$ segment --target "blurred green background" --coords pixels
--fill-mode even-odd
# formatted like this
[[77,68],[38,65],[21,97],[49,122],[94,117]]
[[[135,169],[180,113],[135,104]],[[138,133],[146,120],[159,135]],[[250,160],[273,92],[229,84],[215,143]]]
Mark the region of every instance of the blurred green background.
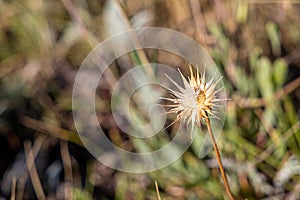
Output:
[[[226,91],[232,100],[228,102],[225,126],[218,142],[233,194],[240,199],[300,199],[300,117],[300,2],[295,0],[251,0],[247,1],[239,0],[173,0],[93,0],[89,1],[79,0],[0,0],[0,148],[1,198],[24,199],[150,199],[157,199],[154,183],[157,180],[162,199],[227,199],[213,151],[203,159],[197,158],[197,151],[191,147],[178,161],[164,169],[144,174],[129,174],[113,170],[101,164],[86,151],[77,135],[72,116],[72,89],[76,73],[82,61],[96,45],[114,34],[134,28],[151,26],[171,28],[192,37],[202,45],[212,57],[223,74]],[[110,76],[98,91],[99,121],[112,141],[125,149],[131,150],[135,144],[114,124],[110,108],[111,90],[108,83],[116,81],[129,68],[119,67],[131,63],[137,64],[146,60],[167,64],[176,68],[185,64],[182,60],[164,52],[138,51],[123,57],[111,65]]]

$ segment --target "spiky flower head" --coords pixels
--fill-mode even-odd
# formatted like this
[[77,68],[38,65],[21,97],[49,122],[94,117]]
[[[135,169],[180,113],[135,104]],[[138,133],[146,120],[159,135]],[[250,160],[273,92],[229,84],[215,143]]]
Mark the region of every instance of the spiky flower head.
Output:
[[174,103],[168,106],[172,108],[166,113],[172,113],[177,114],[177,118],[172,124],[180,120],[187,121],[187,124],[191,122],[193,128],[196,122],[199,127],[203,121],[204,123],[206,118],[217,118],[215,107],[218,106],[218,102],[226,100],[224,99],[219,99],[216,94],[224,88],[222,87],[216,90],[216,87],[222,78],[221,76],[217,81],[214,82],[214,76],[206,83],[205,76],[205,71],[200,74],[197,67],[196,74],[195,76],[191,65],[189,65],[190,73],[190,77],[187,79],[185,78],[179,69],[178,70],[181,76],[183,83],[183,87],[179,86],[176,82],[166,75],[169,80],[177,87],[179,91],[176,91],[168,88],[169,91],[174,98],[162,98]]

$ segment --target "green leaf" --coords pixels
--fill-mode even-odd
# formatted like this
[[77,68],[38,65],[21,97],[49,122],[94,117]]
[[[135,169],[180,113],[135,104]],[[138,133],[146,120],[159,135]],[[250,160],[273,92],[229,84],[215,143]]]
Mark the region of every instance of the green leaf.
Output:
[[277,56],[281,54],[280,42],[280,38],[277,25],[272,22],[268,22],[266,25],[266,31],[268,36],[271,43],[272,50],[273,54],[277,55]]
[[248,2],[246,1],[239,1],[237,7],[237,11],[236,16],[237,22],[242,23],[246,22],[248,14]]
[[236,70],[237,75],[239,78],[237,80],[237,87],[240,93],[244,95],[248,95],[249,91],[249,80],[243,68],[239,66],[238,66]]
[[228,55],[230,45],[230,41],[229,40],[224,33],[220,25],[216,24],[212,24],[208,26],[208,28],[211,33],[217,41],[218,47],[219,45],[220,51],[225,55],[222,55],[226,57],[224,57],[225,59]]
[[285,80],[286,80],[287,72],[287,66],[284,60],[282,59],[277,59],[274,63],[273,68],[274,66],[274,72],[273,77],[274,75],[274,80],[276,87],[277,88],[278,88],[283,85]]
[[256,79],[261,93],[265,98],[269,98],[272,96],[273,92],[272,73],[272,69],[270,60],[267,57],[263,57],[259,60],[256,72]]

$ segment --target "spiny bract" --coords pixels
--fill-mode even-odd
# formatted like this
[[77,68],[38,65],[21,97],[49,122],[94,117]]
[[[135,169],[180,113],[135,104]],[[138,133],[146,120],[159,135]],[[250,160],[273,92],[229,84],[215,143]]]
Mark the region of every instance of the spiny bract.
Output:
[[169,80],[177,87],[179,91],[175,91],[168,88],[169,91],[174,98],[161,98],[173,102],[173,104],[167,106],[172,108],[166,113],[173,113],[177,114],[177,118],[172,124],[180,120],[187,121],[187,124],[191,122],[193,128],[195,123],[200,126],[201,122],[205,122],[205,118],[217,118],[216,111],[213,107],[219,106],[218,102],[226,100],[217,98],[216,94],[224,88],[222,87],[217,90],[216,91],[216,87],[222,78],[221,76],[217,81],[214,82],[214,77],[211,78],[210,81],[206,82],[205,77],[205,71],[200,74],[197,67],[196,75],[195,76],[191,65],[189,65],[190,72],[190,76],[187,80],[183,75],[179,69],[178,70],[181,76],[184,86],[184,87],[179,86],[176,82],[166,75]]

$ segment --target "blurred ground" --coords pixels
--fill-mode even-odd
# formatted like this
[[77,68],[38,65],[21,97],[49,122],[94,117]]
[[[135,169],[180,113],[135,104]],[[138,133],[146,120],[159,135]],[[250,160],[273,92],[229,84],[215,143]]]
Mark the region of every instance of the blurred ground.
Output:
[[[228,104],[225,126],[219,142],[225,166],[234,195],[242,199],[300,199],[300,123],[299,119],[300,99],[300,2],[295,0],[272,1],[212,0],[181,0],[177,1],[165,0],[113,0],[109,1],[59,0],[48,1],[42,0],[0,0],[0,147],[1,199],[34,199],[120,199],[157,199],[154,184],[154,180],[158,182],[162,199],[226,199],[225,194],[213,152],[203,159],[197,159],[197,151],[191,147],[176,163],[162,170],[145,174],[130,174],[119,172],[104,166],[95,160],[82,146],[73,123],[71,97],[75,75],[82,61],[97,44],[112,35],[136,27],[156,26],[170,28],[184,33],[198,41],[210,54],[224,75],[224,82],[228,96],[232,99]],[[108,135],[116,142],[129,149],[134,145],[124,138],[123,133],[114,125],[109,107],[110,89],[104,85],[104,89],[99,90],[100,106],[101,110],[99,116]],[[170,55],[159,51],[154,59],[146,52],[149,60],[166,64],[176,67],[181,64],[178,59],[170,59]],[[120,62],[133,59],[132,55],[119,60],[111,66],[114,78],[118,79],[126,69],[120,67]]]

